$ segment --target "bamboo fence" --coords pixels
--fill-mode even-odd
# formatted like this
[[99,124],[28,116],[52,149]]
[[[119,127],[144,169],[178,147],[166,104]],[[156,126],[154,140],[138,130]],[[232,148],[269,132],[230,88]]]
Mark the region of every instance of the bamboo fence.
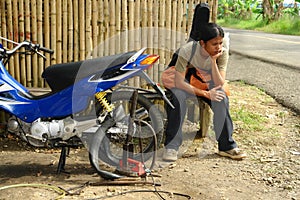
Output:
[[[217,9],[217,4],[218,0],[210,0],[206,1],[202,0],[146,0],[78,0],[0,0],[0,36],[18,42],[28,40],[54,50],[56,52],[52,55],[46,54],[47,60],[35,55],[19,55],[12,57],[10,61],[6,67],[12,76],[24,86],[30,88],[48,88],[47,84],[41,77],[43,70],[47,67],[53,64],[78,61],[90,58],[100,57],[129,51],[133,50],[137,50],[142,47],[148,47],[148,53],[160,54],[160,61],[152,68],[147,72],[154,81],[160,82],[160,76],[175,50],[186,41],[191,26],[194,8],[199,3],[205,2],[209,4],[211,8],[211,21],[216,21]],[[144,82],[135,77],[134,79],[129,81],[129,85],[140,86]],[[5,41],[0,41],[5,47],[11,49],[14,45]]]

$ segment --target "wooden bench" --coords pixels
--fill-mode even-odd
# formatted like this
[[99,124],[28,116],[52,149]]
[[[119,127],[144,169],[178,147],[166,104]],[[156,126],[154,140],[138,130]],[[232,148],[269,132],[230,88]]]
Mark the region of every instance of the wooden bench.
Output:
[[[190,98],[186,100],[187,106],[187,112],[186,116],[188,120],[195,123],[199,123],[200,128],[197,132],[197,137],[203,138],[206,137],[209,131],[212,119],[213,114],[209,105],[202,100],[198,98]],[[165,103],[164,101],[158,94],[154,93],[148,93],[146,92],[142,94],[154,102],[156,104],[160,104],[165,110]]]

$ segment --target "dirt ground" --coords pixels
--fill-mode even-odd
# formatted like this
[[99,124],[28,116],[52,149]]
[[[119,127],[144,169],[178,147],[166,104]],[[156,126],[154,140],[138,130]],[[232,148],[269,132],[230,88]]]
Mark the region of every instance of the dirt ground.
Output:
[[154,178],[150,175],[145,179],[152,184],[137,184],[125,185],[110,185],[115,182],[107,182],[100,178],[90,166],[87,152],[84,148],[80,149],[72,149],[66,163],[66,169],[70,174],[56,174],[56,169],[59,157],[59,150],[35,149],[11,137],[0,137],[0,199],[30,199],[34,200],[55,199],[148,199],[188,199],[223,200],[290,199],[295,200],[300,199],[300,117],[277,103],[270,97],[255,87],[243,85],[239,83],[230,83],[231,91],[230,101],[233,115],[238,111],[247,111],[259,116],[256,128],[245,128],[245,124],[238,120],[234,120],[235,130],[234,137],[240,147],[248,154],[248,158],[242,161],[236,161],[221,157],[216,154],[216,144],[211,133],[204,139],[192,139],[197,129],[197,125],[189,122],[185,123],[185,134],[186,138],[180,152],[181,157],[174,163],[161,162],[161,151],[160,149],[156,168],[153,172]]

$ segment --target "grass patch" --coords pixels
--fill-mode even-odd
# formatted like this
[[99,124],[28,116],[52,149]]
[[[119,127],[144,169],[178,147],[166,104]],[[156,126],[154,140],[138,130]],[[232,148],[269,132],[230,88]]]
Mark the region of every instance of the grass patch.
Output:
[[217,23],[224,27],[240,29],[253,30],[266,32],[279,34],[294,35],[300,35],[300,18],[299,16],[295,16],[285,15],[277,21],[274,21],[268,24],[261,17],[257,19],[254,15],[251,19],[245,20],[238,19],[234,18],[218,19]]
[[258,131],[263,131],[265,128],[264,123],[268,122],[267,121],[266,118],[244,107],[240,107],[242,108],[234,109],[233,109],[231,113],[233,113],[232,116],[232,120],[236,122],[239,122],[239,128],[243,129],[245,131],[249,131],[253,132]]

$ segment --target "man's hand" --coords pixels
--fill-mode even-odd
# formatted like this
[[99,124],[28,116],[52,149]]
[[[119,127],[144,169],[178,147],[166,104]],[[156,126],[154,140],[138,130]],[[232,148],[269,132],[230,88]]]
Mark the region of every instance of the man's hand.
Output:
[[209,91],[209,97],[211,100],[212,101],[217,101],[219,102],[223,100],[226,96],[225,92],[223,90],[219,90],[223,87],[222,86],[218,86],[210,90]]

